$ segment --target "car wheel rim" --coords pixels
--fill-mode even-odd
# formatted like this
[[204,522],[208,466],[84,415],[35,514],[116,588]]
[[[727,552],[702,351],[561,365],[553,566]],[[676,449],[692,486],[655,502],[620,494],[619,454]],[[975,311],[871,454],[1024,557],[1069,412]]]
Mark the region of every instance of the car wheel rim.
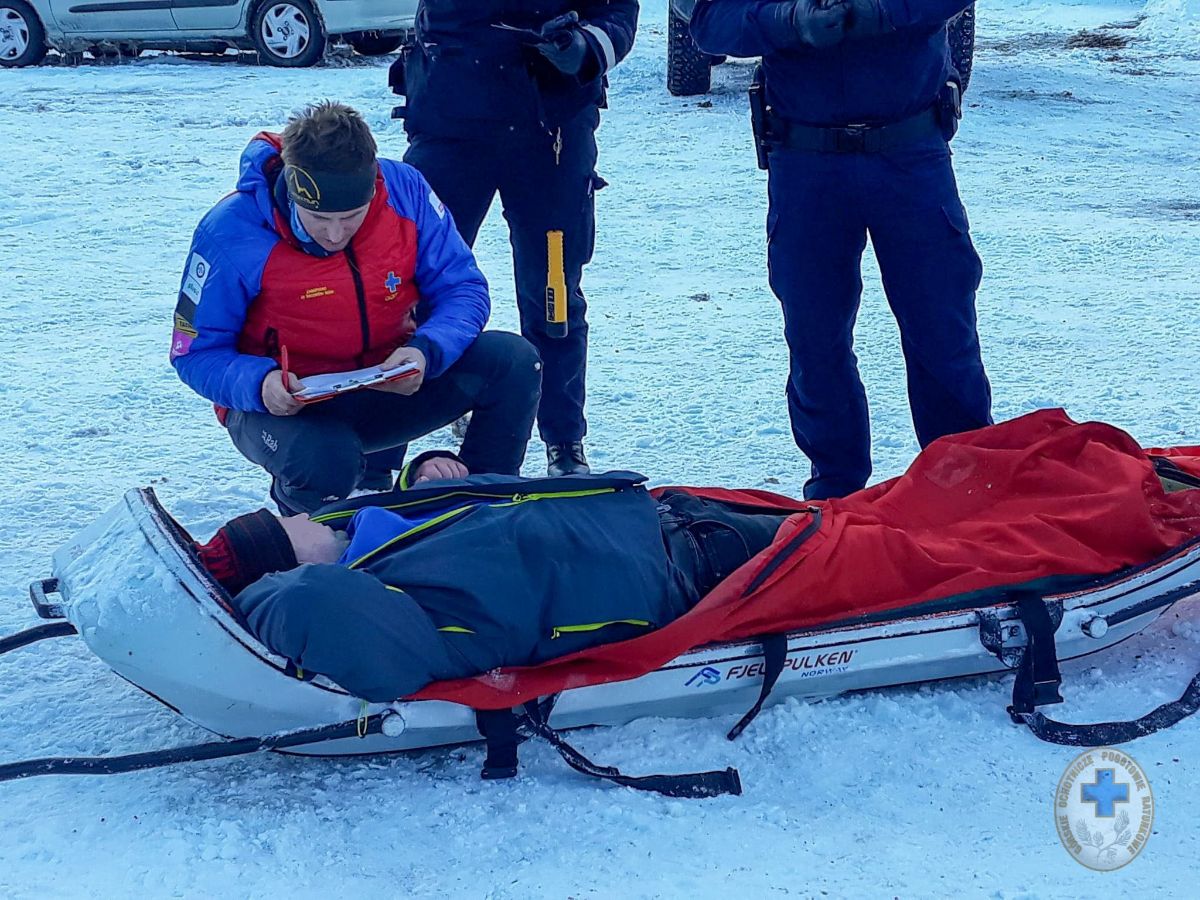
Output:
[[18,58],[25,53],[29,46],[29,25],[21,14],[10,8],[0,9],[0,59],[10,60]]
[[272,53],[281,58],[290,59],[297,57],[310,45],[310,25],[307,17],[301,9],[290,4],[274,4],[264,15],[260,29],[263,42]]

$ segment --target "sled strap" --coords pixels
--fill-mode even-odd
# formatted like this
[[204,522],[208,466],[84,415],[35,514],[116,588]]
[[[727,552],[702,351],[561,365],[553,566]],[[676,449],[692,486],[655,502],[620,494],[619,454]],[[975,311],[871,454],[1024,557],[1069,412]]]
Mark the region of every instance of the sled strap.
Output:
[[727,734],[727,740],[735,740],[758,715],[782,672],[786,661],[787,651],[787,637],[781,633],[763,636],[760,640],[764,661],[764,672],[763,681],[759,697],[752,707]]
[[517,733],[518,719],[511,709],[476,710],[476,724],[479,732],[486,742],[486,758],[479,776],[486,780],[495,780],[515,777],[518,769],[518,745],[521,740]]
[[387,713],[368,716],[364,728],[358,719],[315,728],[267,736],[205,743],[164,750],[106,757],[64,757],[36,759],[0,765],[0,782],[43,775],[109,775],[160,767],[177,763],[216,759],[327,741],[379,733]]
[[1056,627],[1050,617],[1046,604],[1039,594],[1025,592],[1017,598],[1017,611],[1026,632],[1027,645],[1018,665],[1014,684],[1012,705],[1008,709],[1010,716],[1019,723],[1019,716],[1033,712],[1037,706],[1064,702],[1059,690],[1062,680],[1058,665],[1054,634]]
[[78,633],[76,629],[71,623],[63,621],[40,625],[5,637],[0,638],[0,655],[42,640]]
[[723,771],[669,775],[627,776],[614,767],[597,765],[561,738],[547,722],[545,708],[535,703],[526,704],[523,723],[536,735],[552,745],[571,768],[583,774],[637,790],[653,792],[676,798],[693,799],[710,798],[723,795],[741,796],[742,790],[739,774],[735,768],[728,768]]
[[1059,745],[1087,747],[1108,746],[1128,742],[1170,727],[1200,710],[1200,673],[1195,676],[1180,699],[1162,705],[1136,720],[1083,724],[1064,723],[1049,718],[1036,710],[1039,705],[1063,702],[1057,688],[1061,682],[1054,643],[1054,630],[1044,602],[1027,594],[1018,603],[1018,612],[1026,630],[1028,645],[1020,661],[1014,686],[1013,702],[1008,711],[1014,723],[1026,725],[1035,736],[1042,740]]

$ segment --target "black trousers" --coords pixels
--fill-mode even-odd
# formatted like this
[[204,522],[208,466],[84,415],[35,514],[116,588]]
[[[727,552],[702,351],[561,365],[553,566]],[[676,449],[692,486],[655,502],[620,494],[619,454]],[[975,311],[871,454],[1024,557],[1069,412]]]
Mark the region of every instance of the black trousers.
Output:
[[719,502],[696,497],[681,491],[666,491],[660,499],[659,514],[665,544],[672,564],[676,571],[676,581],[690,599],[690,607],[746,562],[770,545],[788,513],[745,513]]
[[354,491],[369,471],[399,469],[407,443],[441,428],[469,411],[473,413],[459,455],[472,473],[518,474],[531,432],[540,389],[540,363],[535,350],[519,336],[502,332],[484,332],[445,373],[424,383],[414,395],[406,396],[367,389],[310,405],[294,416],[282,417],[266,413],[230,411],[225,424],[238,451],[273,475],[271,494],[283,513],[311,512]]
[[[452,138],[415,134],[403,160],[420,170],[454,218],[458,231],[471,246],[495,196],[499,194],[510,232],[521,333],[538,350],[544,365],[542,395],[537,419],[540,436],[547,444],[579,440],[587,433],[584,412],[588,324],[585,298],[580,286],[583,268],[592,258],[595,236],[594,191],[605,184],[595,173],[597,112],[594,108],[554,133],[542,131],[481,137],[477,139]],[[546,327],[547,231],[563,231],[568,324],[568,334],[561,338],[550,337]]]

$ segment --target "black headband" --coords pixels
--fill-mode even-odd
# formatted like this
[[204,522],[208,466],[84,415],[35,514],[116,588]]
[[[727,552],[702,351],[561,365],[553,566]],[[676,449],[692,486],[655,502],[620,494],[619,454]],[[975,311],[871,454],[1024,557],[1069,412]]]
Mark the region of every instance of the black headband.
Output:
[[361,169],[350,172],[331,172],[285,165],[284,176],[289,198],[300,207],[317,212],[343,212],[360,208],[372,200],[378,165],[373,161]]

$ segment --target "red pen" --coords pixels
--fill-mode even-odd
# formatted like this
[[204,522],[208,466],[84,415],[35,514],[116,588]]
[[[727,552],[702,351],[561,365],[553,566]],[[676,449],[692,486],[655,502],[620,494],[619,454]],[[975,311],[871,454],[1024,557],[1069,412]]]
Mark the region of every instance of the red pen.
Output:
[[288,352],[285,344],[281,349],[280,363],[282,372],[282,382],[285,389],[289,394],[292,393],[290,386],[290,381],[288,369]]

